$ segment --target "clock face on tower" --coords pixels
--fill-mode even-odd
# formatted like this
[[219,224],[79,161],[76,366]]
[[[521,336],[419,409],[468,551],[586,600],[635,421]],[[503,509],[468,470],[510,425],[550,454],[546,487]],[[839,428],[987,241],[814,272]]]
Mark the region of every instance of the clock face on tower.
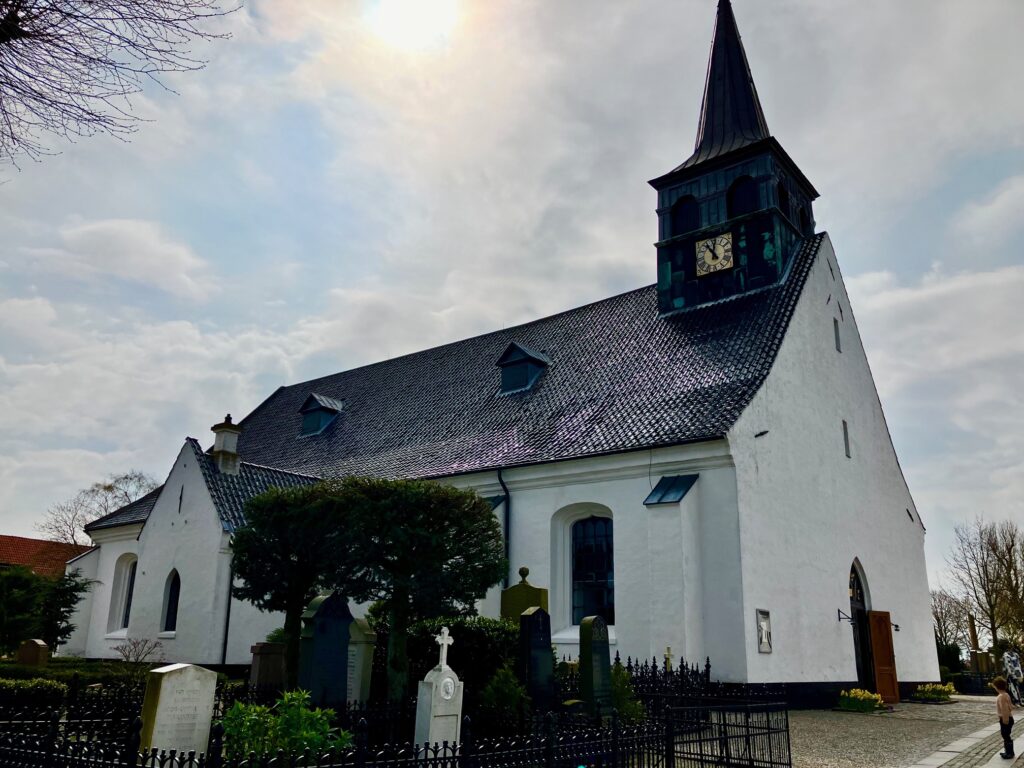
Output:
[[697,241],[695,245],[696,265],[697,276],[704,276],[728,269],[734,266],[731,231],[708,239]]

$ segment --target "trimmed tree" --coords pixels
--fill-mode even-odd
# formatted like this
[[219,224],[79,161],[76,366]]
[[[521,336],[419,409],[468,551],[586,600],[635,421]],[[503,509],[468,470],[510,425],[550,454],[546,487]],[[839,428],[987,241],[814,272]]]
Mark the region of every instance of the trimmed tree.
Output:
[[337,590],[356,602],[380,601],[390,628],[388,644],[388,689],[390,699],[405,698],[408,682],[407,636],[415,619],[471,612],[474,603],[501,579],[506,570],[500,526],[489,504],[473,491],[460,490],[432,482],[351,478],[298,488],[273,489],[251,500],[246,507],[247,525],[235,532],[233,546],[235,575],[241,582],[234,587],[234,596],[252,602],[263,611],[284,611],[289,683],[296,684],[301,615],[308,602],[321,591]]
[[283,612],[285,616],[284,632],[287,646],[286,661],[289,686],[294,687],[297,681],[301,616],[309,602],[320,592],[335,588],[334,579],[340,576],[355,584],[340,563],[352,561],[347,508],[336,503],[337,485],[326,481],[315,485],[283,489],[273,488],[249,501],[245,507],[246,525],[234,531],[232,543],[234,575],[239,581],[233,587],[234,596],[252,603],[262,611]]
[[489,503],[474,491],[458,489],[435,482],[349,478],[340,483],[335,501],[354,526],[349,532],[355,542],[358,571],[337,559],[338,570],[332,581],[356,601],[380,601],[388,619],[388,698],[398,701],[406,696],[408,684],[407,640],[410,626],[416,619],[471,612],[476,601],[501,580],[506,570],[501,529]]

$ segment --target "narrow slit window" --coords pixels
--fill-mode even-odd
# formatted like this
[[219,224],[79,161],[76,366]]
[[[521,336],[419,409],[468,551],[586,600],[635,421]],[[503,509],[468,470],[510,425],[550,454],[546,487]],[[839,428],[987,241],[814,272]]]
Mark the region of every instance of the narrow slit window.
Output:
[[177,618],[181,584],[180,577],[177,571],[173,570],[169,576],[165,588],[165,595],[164,618],[162,628],[164,632],[172,632],[176,631],[176,624]]
[[836,351],[842,353],[842,346],[840,330],[840,326],[838,318],[833,318],[834,326],[834,338]]
[[845,450],[845,454],[848,458],[852,458],[848,424],[844,419],[842,422],[843,437]]
[[120,626],[123,630],[127,628],[129,624],[137,567],[137,560],[131,562],[128,568],[124,603]]

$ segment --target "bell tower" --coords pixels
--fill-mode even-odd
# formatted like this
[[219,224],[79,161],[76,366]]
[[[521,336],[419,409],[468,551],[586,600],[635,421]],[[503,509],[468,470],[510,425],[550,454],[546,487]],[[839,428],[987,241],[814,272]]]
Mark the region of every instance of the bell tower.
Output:
[[694,154],[673,170],[649,182],[658,192],[657,287],[660,313],[669,314],[773,284],[783,276],[800,240],[814,233],[813,203],[819,194],[774,137],[770,135],[745,54],[730,0],[720,0],[712,45]]

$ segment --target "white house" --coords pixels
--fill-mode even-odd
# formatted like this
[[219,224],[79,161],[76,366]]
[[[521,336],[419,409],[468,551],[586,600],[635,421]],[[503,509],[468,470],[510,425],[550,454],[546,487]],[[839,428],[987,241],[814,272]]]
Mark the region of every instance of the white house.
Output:
[[[624,656],[657,657],[670,645],[675,655],[695,662],[710,655],[716,676],[726,680],[785,683],[797,700],[824,700],[842,687],[860,684],[894,695],[896,688],[938,679],[923,547],[925,531],[898,464],[831,240],[813,229],[814,188],[768,130],[728,0],[721,0],[696,147],[690,159],[651,183],[658,193],[657,284],[509,329],[278,389],[238,424],[219,423],[211,452],[187,439],[162,488],[88,527],[97,547],[70,564],[102,582],[79,609],[79,627],[65,651],[105,658],[125,636],[160,638],[168,658],[207,664],[246,663],[250,647],[283,621],[230,598],[232,530],[243,523],[244,501],[264,489],[353,474],[429,478],[475,489],[491,499],[503,524],[511,571],[529,565],[532,583],[550,588],[553,637],[563,653],[576,653],[580,618],[600,612],[611,626],[612,646]],[[480,605],[483,614],[498,614],[497,590]]]

